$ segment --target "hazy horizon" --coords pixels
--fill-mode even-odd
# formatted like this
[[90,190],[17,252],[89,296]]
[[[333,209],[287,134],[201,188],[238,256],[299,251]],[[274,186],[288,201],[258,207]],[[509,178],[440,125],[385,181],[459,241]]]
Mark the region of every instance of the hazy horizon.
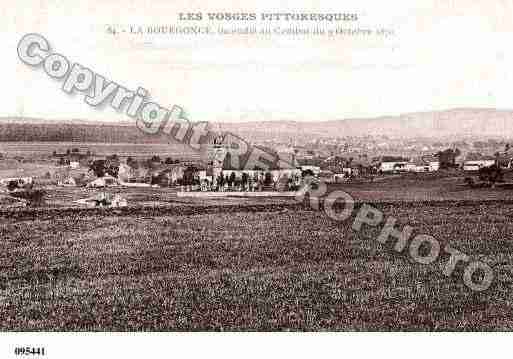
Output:
[[[217,132],[230,132],[248,139],[271,140],[290,138],[303,138],[308,135],[312,138],[353,137],[377,136],[384,135],[394,138],[453,138],[457,139],[472,138],[513,138],[513,127],[511,123],[513,116],[513,110],[505,110],[468,108],[464,109],[459,108],[440,111],[406,113],[396,116],[384,116],[369,118],[316,121],[292,121],[288,120],[229,122],[216,122],[210,123],[210,130]],[[61,126],[68,125],[109,126],[119,126],[128,128],[137,129],[135,120],[122,122],[91,120],[74,118],[60,119],[52,119],[16,118],[0,118],[0,124],[9,132],[15,131],[14,127],[8,130],[8,124],[25,124]]]
[[[216,121],[212,121],[212,123],[227,124],[243,124],[265,122],[294,122],[307,123],[316,122],[320,123],[342,121],[369,120],[384,120],[418,115],[445,114],[453,112],[473,111],[502,113],[507,112],[513,113],[513,108],[488,108],[472,107],[460,108],[456,107],[446,109],[427,111],[401,112],[395,114],[379,115],[371,117],[335,118],[328,118],[317,121],[306,118],[300,118],[292,120],[276,118],[271,120],[261,119],[245,119],[238,121],[228,122],[230,121],[223,122],[222,120]],[[135,120],[125,116],[127,118],[117,118],[114,120],[108,120],[81,118],[71,116],[59,117],[49,117],[45,118],[41,117],[9,115],[0,116],[0,121],[5,120],[41,121],[46,122],[77,121],[107,124],[135,124]],[[193,122],[200,122],[193,119],[188,119]]]

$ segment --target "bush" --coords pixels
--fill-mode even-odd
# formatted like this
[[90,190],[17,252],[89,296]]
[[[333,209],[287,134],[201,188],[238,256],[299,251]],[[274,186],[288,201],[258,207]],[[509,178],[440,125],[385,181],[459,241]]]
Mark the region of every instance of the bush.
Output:
[[40,205],[44,203],[44,198],[46,194],[44,191],[40,190],[35,190],[29,189],[31,190],[28,190],[10,193],[13,197],[18,198],[29,201],[29,205],[36,206]]

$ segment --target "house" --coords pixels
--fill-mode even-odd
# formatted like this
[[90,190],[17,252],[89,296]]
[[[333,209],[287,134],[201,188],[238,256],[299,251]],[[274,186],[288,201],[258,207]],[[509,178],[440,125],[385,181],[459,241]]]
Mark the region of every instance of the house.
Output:
[[429,172],[429,165],[426,163],[422,161],[412,161],[408,163],[407,162],[405,169],[409,172],[413,172],[417,173],[422,172]]
[[169,164],[167,165],[162,165],[158,168],[150,171],[151,181],[152,184],[156,184],[162,186],[168,186],[175,185],[180,180],[184,178],[185,167],[181,165],[177,164]]
[[479,154],[471,153],[467,155],[466,159],[463,164],[463,171],[477,171],[482,168],[489,167],[496,163],[496,158],[492,156],[483,155]]
[[321,169],[320,177],[325,177],[329,172],[330,174],[331,180],[335,182],[339,182],[344,179],[350,177],[351,173],[351,168],[347,167],[343,167],[345,166],[341,164],[331,164],[333,165],[328,165]]
[[107,175],[103,177],[100,177],[87,184],[88,189],[89,188],[98,188],[111,187],[119,185],[119,180],[109,175]]
[[342,182],[346,182],[350,177],[350,175],[346,173],[336,173],[332,175],[333,182],[337,183]]
[[379,168],[380,172],[400,172],[405,171],[408,169],[406,167],[408,163],[407,161],[392,161],[388,162],[382,162]]
[[66,167],[61,167],[55,170],[51,175],[51,179],[60,186],[84,186],[88,183],[96,178],[92,173],[85,168],[73,169]]
[[370,160],[366,154],[360,154],[354,153],[347,157],[333,156],[326,159],[321,167],[322,170],[327,170],[333,172],[333,181],[341,181],[351,177],[364,176],[372,175],[375,171],[376,166],[371,159]]
[[434,172],[439,170],[440,168],[440,162],[438,161],[430,161],[429,163],[428,161],[429,170],[430,172]]
[[136,180],[136,176],[137,174],[135,169],[127,164],[121,163],[118,168],[118,177],[121,181],[126,182],[135,182]]
[[434,172],[439,170],[440,168],[440,163],[439,158],[433,155],[429,155],[431,156],[426,156],[422,157],[422,161],[427,164],[428,170],[430,172]]
[[69,187],[74,186],[72,187],[77,186],[77,182],[75,180],[72,176],[68,176],[68,177],[62,180],[59,180],[57,184],[59,185],[57,186]]
[[432,156],[423,156],[423,157],[411,160],[407,163],[405,167],[406,171],[411,172],[434,172],[439,170],[440,166],[440,162],[436,157]]
[[463,170],[466,171],[477,171],[482,168],[489,167],[495,164],[495,160],[490,160],[483,159],[483,160],[464,161]]
[[81,166],[86,166],[93,155],[90,151],[84,152],[80,152],[80,149],[74,148],[75,149],[65,151],[67,153],[58,153],[54,151],[51,157],[58,158],[58,165],[64,165],[69,166],[74,169],[78,168]]
[[365,176],[372,175],[375,171],[375,167],[372,161],[365,156],[358,156],[360,157],[350,162],[347,166],[350,170],[350,175],[354,177],[357,176]]
[[503,168],[513,168],[513,159],[512,157],[504,156],[498,159],[498,161],[499,165]]

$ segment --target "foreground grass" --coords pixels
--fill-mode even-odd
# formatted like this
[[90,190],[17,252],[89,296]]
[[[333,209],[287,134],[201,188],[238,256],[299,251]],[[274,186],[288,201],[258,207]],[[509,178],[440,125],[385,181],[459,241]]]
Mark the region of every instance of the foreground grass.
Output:
[[0,264],[0,329],[6,330],[513,330],[512,303],[513,205],[491,204],[451,206],[425,204],[385,205],[383,211],[413,226],[417,232],[433,235],[439,240],[492,265],[497,276],[492,288],[482,293],[474,293],[463,285],[461,267],[451,279],[442,275],[442,268],[448,257],[428,266],[412,263],[406,254],[398,254],[375,241],[377,231],[365,230],[358,234],[350,229],[351,223],[335,223],[319,212],[292,209],[279,211],[216,213],[191,215],[103,216],[95,212],[69,213],[48,218],[1,219]]

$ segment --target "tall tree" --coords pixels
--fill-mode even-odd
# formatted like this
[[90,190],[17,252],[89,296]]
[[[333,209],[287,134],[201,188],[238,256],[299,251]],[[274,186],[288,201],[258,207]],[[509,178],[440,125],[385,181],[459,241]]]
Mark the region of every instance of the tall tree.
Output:
[[95,160],[90,164],[89,169],[91,171],[98,177],[104,177],[106,172],[106,169],[105,160]]
[[455,161],[456,159],[461,153],[459,149],[445,149],[447,150],[437,152],[435,155],[438,159],[440,164],[440,168],[443,169],[453,168],[456,167]]
[[232,172],[230,175],[229,180],[229,184],[230,186],[234,185],[236,181],[236,177],[235,172]]

